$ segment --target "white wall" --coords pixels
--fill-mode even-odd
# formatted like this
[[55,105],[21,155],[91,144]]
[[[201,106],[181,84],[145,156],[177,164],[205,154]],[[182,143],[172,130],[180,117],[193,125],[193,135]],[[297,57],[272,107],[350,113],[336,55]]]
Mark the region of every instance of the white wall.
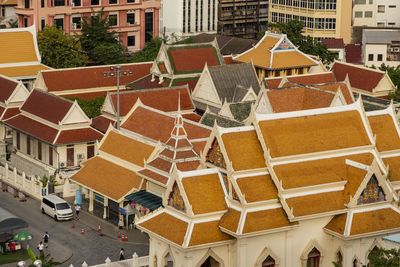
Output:
[[[376,16],[377,26],[378,24],[379,23],[383,23],[383,26],[388,27],[400,27],[400,1],[398,0],[379,0],[377,3],[377,9],[379,5],[384,5],[385,9],[384,13],[379,13],[377,12]],[[395,23],[395,25],[389,25],[389,23]],[[394,7],[388,8],[390,7],[388,6],[396,6]]]
[[[376,4],[377,6],[376,0],[364,0],[366,4],[354,4],[353,9],[353,21],[352,26],[369,26],[371,27],[376,26],[376,13],[377,15]],[[372,12],[372,17],[365,17],[365,12]],[[356,13],[359,14],[357,13],[361,12],[362,16],[360,17],[356,17]]]
[[[385,44],[366,44],[364,49],[364,63],[366,66],[370,66],[374,65],[374,66],[378,67],[383,63],[387,64],[386,60],[387,54],[387,45]],[[378,61],[378,55],[382,53],[382,61]],[[375,55],[374,56],[373,60],[369,60],[369,55],[371,54]]]

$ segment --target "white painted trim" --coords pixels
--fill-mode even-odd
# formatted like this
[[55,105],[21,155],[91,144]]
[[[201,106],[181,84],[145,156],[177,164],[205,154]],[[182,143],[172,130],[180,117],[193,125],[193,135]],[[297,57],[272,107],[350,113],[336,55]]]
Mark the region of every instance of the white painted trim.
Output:
[[234,179],[238,179],[242,178],[258,176],[264,175],[268,175],[270,173],[267,171],[263,171],[261,172],[257,172],[241,174],[235,175],[237,174],[233,173],[232,176]]
[[217,168],[208,168],[206,169],[194,170],[190,171],[186,171],[184,172],[177,170],[179,174],[179,175],[182,179],[184,178],[188,178],[205,175],[211,174],[215,174],[219,175],[219,172]]
[[368,170],[372,167],[361,163],[358,163],[358,162],[348,159],[346,159],[345,162],[345,164],[350,166],[366,171],[370,171]]
[[340,191],[344,190],[344,185],[336,185],[338,186],[333,186],[329,188],[321,189],[323,188],[317,188],[309,190],[305,192],[298,192],[288,193],[285,191],[282,192],[282,196],[286,199],[297,197],[307,196],[311,195],[318,194],[333,192]]

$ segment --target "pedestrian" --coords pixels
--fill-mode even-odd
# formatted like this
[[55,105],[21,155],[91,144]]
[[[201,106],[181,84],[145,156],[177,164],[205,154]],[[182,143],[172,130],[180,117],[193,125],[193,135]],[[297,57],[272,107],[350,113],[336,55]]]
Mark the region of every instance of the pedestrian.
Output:
[[121,248],[120,253],[120,259],[118,260],[124,260],[124,250],[125,249]]
[[40,254],[42,254],[44,249],[44,244],[42,242],[41,240],[37,247],[38,251],[39,249]]
[[79,219],[79,214],[80,208],[81,208],[79,204],[77,204],[76,203],[75,208],[77,219]]
[[43,237],[45,247],[48,248],[49,235],[47,231],[46,231]]

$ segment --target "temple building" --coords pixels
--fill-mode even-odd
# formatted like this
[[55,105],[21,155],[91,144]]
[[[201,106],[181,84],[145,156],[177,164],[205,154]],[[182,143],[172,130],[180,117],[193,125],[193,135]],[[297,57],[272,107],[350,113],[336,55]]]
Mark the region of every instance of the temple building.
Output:
[[174,171],[167,184],[167,190],[163,197],[163,207],[139,219],[136,223],[137,227],[150,235],[150,266],[164,266],[170,264],[176,266],[331,266],[333,261],[341,266],[360,266],[368,264],[368,254],[377,247],[389,247],[381,240],[385,235],[400,232],[400,215],[398,190],[400,189],[398,168],[400,147],[400,129],[393,106],[383,110],[366,113],[359,99],[350,104],[301,111],[263,114],[252,111],[250,115],[251,125],[242,127],[222,128],[215,126],[201,155],[201,168],[194,171]]

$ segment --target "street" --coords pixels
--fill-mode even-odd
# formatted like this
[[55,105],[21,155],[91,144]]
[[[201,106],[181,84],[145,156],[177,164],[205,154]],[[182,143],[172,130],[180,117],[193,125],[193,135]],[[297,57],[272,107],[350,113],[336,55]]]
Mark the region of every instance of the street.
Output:
[[[137,232],[137,238],[131,239],[129,243],[123,242],[115,237],[101,235],[95,230],[91,229],[87,226],[90,218],[92,226],[101,224],[107,227],[103,220],[81,212],[81,219],[74,222],[76,228],[72,228],[72,221],[54,221],[54,219],[41,213],[40,208],[40,202],[29,197],[26,202],[21,202],[13,197],[10,193],[0,191],[0,206],[26,221],[29,225],[27,229],[16,230],[14,233],[21,231],[26,231],[34,235],[33,239],[28,242],[34,254],[38,254],[37,245],[40,241],[43,241],[43,235],[47,230],[50,236],[49,241],[49,248],[45,250],[45,254],[50,253],[53,258],[57,261],[65,261],[61,266],[68,266],[72,264],[80,267],[85,260],[88,265],[102,264],[108,256],[113,261],[119,260],[119,250],[124,247],[126,258],[131,258],[134,252],[141,256],[148,255],[148,242],[142,233]],[[82,227],[85,231],[85,235],[80,234]],[[111,224],[108,228],[112,229]],[[31,263],[29,259],[27,263]],[[9,266],[16,266],[14,264]]]

